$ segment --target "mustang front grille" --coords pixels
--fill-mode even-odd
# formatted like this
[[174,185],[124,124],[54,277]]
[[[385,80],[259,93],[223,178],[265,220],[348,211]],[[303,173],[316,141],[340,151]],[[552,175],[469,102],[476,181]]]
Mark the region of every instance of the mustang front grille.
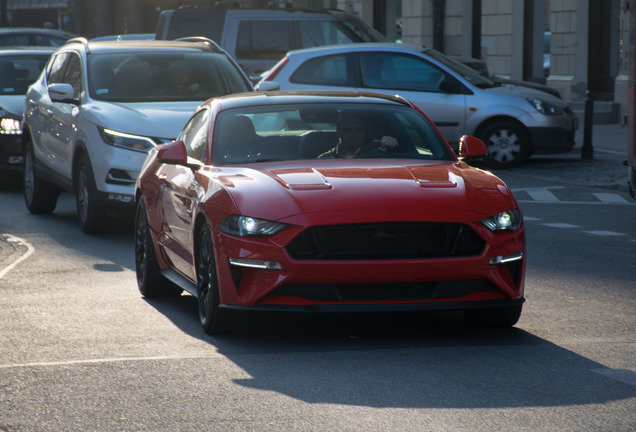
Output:
[[394,259],[433,258],[472,256],[481,254],[485,246],[484,240],[467,225],[456,223],[432,222],[412,222],[410,223],[375,223],[321,226],[313,227],[304,231],[291,241],[286,250],[292,258],[299,260],[371,260]]

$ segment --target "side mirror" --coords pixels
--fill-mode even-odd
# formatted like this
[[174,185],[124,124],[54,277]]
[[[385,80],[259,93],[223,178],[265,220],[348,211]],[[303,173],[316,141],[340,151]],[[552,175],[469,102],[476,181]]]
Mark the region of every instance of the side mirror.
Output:
[[72,85],[67,83],[56,83],[48,86],[47,88],[49,96],[53,102],[72,103],[77,103],[77,100],[74,96],[74,89]]
[[469,159],[474,160],[480,160],[488,156],[488,149],[483,141],[475,137],[467,135],[465,135],[460,138],[459,145],[459,155],[460,159],[465,160]]
[[185,144],[182,140],[177,140],[157,147],[157,159],[161,162],[167,164],[184,166],[193,169],[197,169],[202,166],[199,164],[188,163],[188,157]]
[[451,77],[447,76],[445,76],[441,81],[438,86],[439,90],[445,93],[456,93],[457,91],[457,85],[455,81]]
[[280,85],[278,82],[274,81],[261,81],[256,87],[257,92],[258,91],[275,91],[280,90]]

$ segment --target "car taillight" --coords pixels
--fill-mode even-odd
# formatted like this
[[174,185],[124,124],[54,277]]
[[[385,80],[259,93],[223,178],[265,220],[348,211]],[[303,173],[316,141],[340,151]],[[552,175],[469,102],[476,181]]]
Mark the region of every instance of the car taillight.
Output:
[[275,65],[263,79],[263,81],[272,81],[275,77],[286,64],[289,58],[285,57]]

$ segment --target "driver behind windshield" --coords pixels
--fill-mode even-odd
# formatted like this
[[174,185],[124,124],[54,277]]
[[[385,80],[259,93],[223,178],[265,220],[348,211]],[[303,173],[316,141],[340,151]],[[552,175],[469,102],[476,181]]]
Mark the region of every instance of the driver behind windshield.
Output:
[[398,147],[398,141],[393,137],[387,136],[383,136],[381,140],[375,140],[371,139],[368,129],[362,116],[358,114],[349,114],[344,116],[337,126],[338,142],[336,146],[330,150],[318,156],[318,158],[354,158],[358,153],[393,150]]

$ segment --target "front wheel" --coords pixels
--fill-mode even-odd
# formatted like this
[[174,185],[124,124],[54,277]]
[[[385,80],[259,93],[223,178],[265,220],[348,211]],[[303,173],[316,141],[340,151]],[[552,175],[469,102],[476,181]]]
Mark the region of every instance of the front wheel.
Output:
[[510,168],[522,165],[528,158],[530,154],[530,141],[526,132],[523,127],[511,121],[496,121],[489,125],[479,134],[479,138],[486,144],[489,154],[487,160],[488,165],[493,168]]
[[196,250],[196,269],[198,306],[200,322],[206,333],[211,334],[217,334],[228,333],[236,328],[237,315],[235,311],[224,310],[219,307],[220,303],[220,297],[218,279],[212,239],[210,228],[206,225],[203,225],[198,234],[199,241]]
[[469,326],[484,328],[506,328],[514,326],[519,320],[522,310],[522,305],[513,305],[512,306],[508,306],[478,309],[470,309],[464,310],[464,316]]
[[23,180],[23,190],[27,209],[34,214],[45,214],[52,213],[56,207],[59,191],[49,183],[38,178],[35,169],[35,159],[33,147],[31,143],[26,143],[24,155]]
[[141,197],[138,202],[135,217],[135,229],[134,236],[136,273],[139,291],[145,297],[169,297],[181,295],[182,289],[178,287],[160,274],[160,270],[156,255],[148,221],[145,199]]
[[91,165],[88,157],[84,155],[80,159],[78,165],[76,199],[77,210],[79,217],[82,229],[87,234],[92,234],[100,232],[103,229],[105,221],[105,209],[97,204],[97,191]]

